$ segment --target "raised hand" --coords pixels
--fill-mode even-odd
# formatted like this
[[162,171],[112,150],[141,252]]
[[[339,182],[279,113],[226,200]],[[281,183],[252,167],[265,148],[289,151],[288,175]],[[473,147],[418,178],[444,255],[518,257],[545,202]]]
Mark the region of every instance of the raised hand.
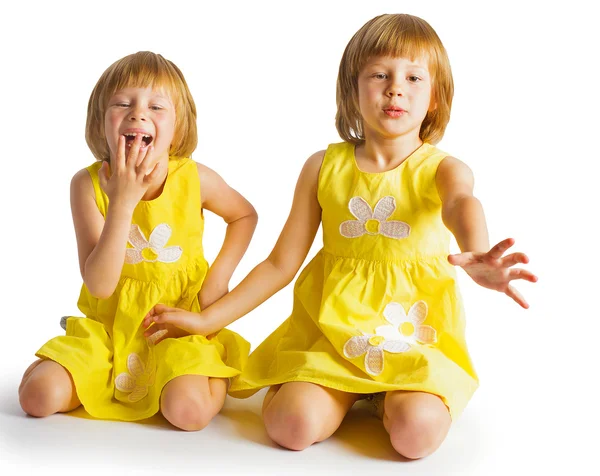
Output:
[[142,198],[150,185],[158,176],[160,172],[160,161],[153,165],[152,156],[153,146],[142,147],[142,134],[137,134],[128,152],[126,154],[126,140],[123,135],[119,136],[117,157],[111,160],[110,167],[104,161],[99,172],[99,182],[111,202],[119,204],[133,210]]
[[162,304],[156,304],[150,311],[143,320],[142,324],[145,329],[144,336],[155,344],[167,338],[175,338],[182,337],[193,334],[199,334],[204,335],[200,324],[201,321],[200,314],[177,308],[170,307]]
[[524,253],[513,253],[503,257],[504,253],[515,243],[514,239],[508,238],[495,245],[487,252],[467,252],[448,256],[448,260],[450,264],[461,267],[478,285],[504,293],[524,308],[530,307],[521,294],[509,283],[514,280],[521,279],[531,282],[536,282],[538,278],[532,272],[519,268],[511,268],[516,264],[521,263],[525,264],[530,261]]

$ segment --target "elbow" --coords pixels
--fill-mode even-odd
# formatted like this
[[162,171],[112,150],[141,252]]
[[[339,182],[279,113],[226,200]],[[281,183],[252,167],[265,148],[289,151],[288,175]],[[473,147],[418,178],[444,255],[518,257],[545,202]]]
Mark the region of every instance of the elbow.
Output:
[[83,279],[84,283],[87,288],[89,292],[94,298],[101,299],[106,299],[113,295],[117,285],[110,286],[104,279],[96,280],[84,274]]
[[281,290],[292,282],[299,268],[291,266],[283,266],[275,261],[270,256],[267,260],[272,267],[276,272],[277,277],[276,281],[277,289]]
[[114,288],[111,289],[105,286],[100,285],[91,283],[84,280],[84,284],[85,284],[89,292],[94,298],[99,299],[108,299],[114,292]]

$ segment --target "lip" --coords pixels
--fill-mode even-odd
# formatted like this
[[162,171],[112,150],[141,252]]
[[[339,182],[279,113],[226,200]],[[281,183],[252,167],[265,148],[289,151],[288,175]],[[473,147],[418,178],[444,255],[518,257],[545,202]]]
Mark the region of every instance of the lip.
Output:
[[407,111],[399,107],[395,106],[391,106],[383,109],[383,112],[390,117],[395,118],[400,117],[406,113]]

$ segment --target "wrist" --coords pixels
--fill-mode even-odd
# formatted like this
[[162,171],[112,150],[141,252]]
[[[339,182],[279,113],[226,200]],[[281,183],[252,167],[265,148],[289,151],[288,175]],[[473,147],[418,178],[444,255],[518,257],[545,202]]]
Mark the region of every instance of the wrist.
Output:
[[107,219],[109,215],[117,219],[126,219],[131,220],[135,207],[121,202],[115,201],[109,201],[107,212]]

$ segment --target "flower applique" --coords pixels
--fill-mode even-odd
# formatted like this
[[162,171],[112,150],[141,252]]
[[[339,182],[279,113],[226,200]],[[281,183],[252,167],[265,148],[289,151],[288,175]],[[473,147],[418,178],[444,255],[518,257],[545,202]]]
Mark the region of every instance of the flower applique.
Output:
[[345,221],[339,227],[341,235],[347,238],[353,238],[361,236],[365,234],[374,235],[379,234],[391,238],[399,239],[408,237],[410,232],[410,226],[405,222],[394,220],[388,220],[396,208],[395,198],[392,196],[387,196],[380,199],[377,203],[373,211],[367,202],[361,197],[357,196],[352,198],[349,202],[350,213],[358,219]]
[[178,246],[165,247],[172,233],[170,226],[164,223],[156,226],[152,232],[148,241],[138,225],[132,224],[130,230],[128,242],[134,247],[126,249],[125,262],[129,264],[136,264],[143,261],[150,262],[158,262],[169,263],[176,262],[182,256],[182,248]]
[[366,353],[365,360],[365,367],[367,372],[372,375],[379,375],[384,369],[384,351],[392,353],[401,353],[410,350],[411,346],[421,344],[434,344],[437,340],[436,330],[432,327],[422,324],[427,316],[427,304],[423,301],[417,301],[410,309],[407,316],[401,304],[394,302],[389,303],[384,310],[383,315],[390,324],[377,327],[374,334],[365,333],[361,336],[354,336],[347,341],[343,349],[344,356],[350,359],[358,357]]
[[151,349],[147,363],[145,366],[138,354],[133,353],[128,356],[127,363],[128,372],[124,372],[118,375],[115,380],[115,386],[120,392],[129,393],[128,400],[133,403],[137,402],[144,398],[148,393],[148,388],[154,384],[155,374],[153,352]]

